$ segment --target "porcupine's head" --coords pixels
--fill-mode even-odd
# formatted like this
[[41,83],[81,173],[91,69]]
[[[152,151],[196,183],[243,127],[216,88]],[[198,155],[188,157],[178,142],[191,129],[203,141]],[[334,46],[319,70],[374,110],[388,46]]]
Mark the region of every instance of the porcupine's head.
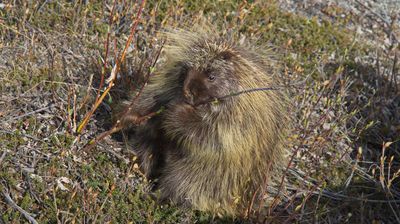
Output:
[[[173,103],[172,109],[168,114],[168,120],[165,124],[172,136],[188,135],[193,136],[203,136],[207,132],[217,136],[213,138],[206,137],[212,141],[211,145],[216,145],[216,138],[221,139],[221,135],[225,132],[220,128],[225,127],[234,132],[241,130],[245,133],[256,135],[264,131],[274,139],[273,130],[278,129],[279,123],[284,121],[286,114],[284,107],[285,103],[281,91],[258,91],[236,95],[242,91],[266,87],[273,87],[275,83],[273,78],[277,66],[265,50],[255,48],[245,41],[240,41],[228,36],[219,36],[217,32],[203,28],[197,28],[189,31],[183,30],[178,30],[167,32],[167,44],[165,48],[167,61],[164,65],[165,78],[176,76],[175,81],[177,82],[175,92],[178,96]],[[234,134],[228,137],[233,138]]]
[[[175,30],[166,33],[168,43],[166,47],[167,62],[166,67],[176,73],[179,73],[180,78],[182,101],[194,107],[204,107],[207,103],[219,101],[220,105],[224,106],[235,101],[232,97],[229,96],[239,92],[245,90],[269,86],[272,84],[271,75],[277,69],[272,69],[275,66],[269,54],[253,47],[245,41],[234,40],[235,38],[225,36],[221,36],[216,32],[203,27],[197,27],[191,31],[181,30]],[[218,104],[214,104],[212,108],[217,109]]]

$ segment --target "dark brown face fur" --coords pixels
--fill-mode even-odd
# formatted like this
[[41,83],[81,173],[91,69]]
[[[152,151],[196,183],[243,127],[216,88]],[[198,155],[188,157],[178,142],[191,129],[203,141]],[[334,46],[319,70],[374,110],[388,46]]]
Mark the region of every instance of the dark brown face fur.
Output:
[[218,96],[218,83],[216,79],[215,75],[205,72],[203,72],[193,69],[188,72],[183,85],[183,95],[185,99],[185,102],[193,106],[206,103],[211,101]]
[[187,70],[184,80],[182,90],[183,97],[185,102],[186,103],[192,106],[197,106],[209,103],[215,100],[233,93],[237,90],[237,79],[235,79],[233,63],[231,63],[230,59],[221,56],[211,61],[206,68],[191,68]]

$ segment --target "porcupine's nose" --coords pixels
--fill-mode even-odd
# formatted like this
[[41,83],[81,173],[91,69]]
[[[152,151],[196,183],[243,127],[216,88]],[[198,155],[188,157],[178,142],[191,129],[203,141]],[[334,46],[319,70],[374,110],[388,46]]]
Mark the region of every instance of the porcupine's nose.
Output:
[[189,90],[191,89],[185,88],[184,87],[183,93],[185,100],[185,102],[191,105],[194,105],[194,98],[193,93]]
[[185,99],[185,102],[193,106],[196,106],[205,102],[209,99],[209,92],[206,85],[205,80],[207,77],[204,73],[194,69],[189,71],[185,79],[183,87],[183,95]]
[[198,86],[187,89],[185,89],[183,95],[184,93],[185,102],[193,106],[197,106],[201,104],[206,103],[211,99],[206,89],[202,88],[200,87],[202,86]]

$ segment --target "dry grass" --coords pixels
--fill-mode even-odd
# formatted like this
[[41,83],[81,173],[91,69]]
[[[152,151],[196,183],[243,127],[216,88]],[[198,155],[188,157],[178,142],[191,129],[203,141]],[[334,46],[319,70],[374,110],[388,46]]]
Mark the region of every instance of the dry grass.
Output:
[[[331,23],[325,20],[309,19],[280,11],[273,2],[257,1],[250,3],[219,1],[166,1],[148,1],[124,60],[121,55],[137,16],[139,4],[131,1],[117,1],[113,8],[113,1],[46,1],[6,2],[0,4],[0,194],[0,223],[36,222],[41,223],[70,222],[155,223],[232,222],[232,219],[216,219],[207,214],[171,205],[159,205],[149,193],[146,180],[138,170],[134,153],[116,136],[107,136],[90,149],[83,146],[112,127],[110,105],[139,90],[148,75],[156,70],[163,59],[154,65],[163,41],[156,32],[167,26],[184,26],[206,18],[221,27],[221,33],[230,32],[239,37],[243,34],[261,44],[271,44],[284,67],[282,75],[288,84],[292,102],[293,127],[288,138],[288,144],[291,149],[291,162],[287,169],[285,199],[267,208],[255,208],[248,220],[236,220],[237,222],[368,223],[400,223],[400,193],[399,189],[400,161],[399,43],[385,49],[380,48],[342,27],[353,21],[351,17]],[[106,94],[85,128],[78,135],[78,127],[104,91],[100,86],[102,74],[107,79],[116,63],[120,63],[121,77],[116,80],[111,94]]]

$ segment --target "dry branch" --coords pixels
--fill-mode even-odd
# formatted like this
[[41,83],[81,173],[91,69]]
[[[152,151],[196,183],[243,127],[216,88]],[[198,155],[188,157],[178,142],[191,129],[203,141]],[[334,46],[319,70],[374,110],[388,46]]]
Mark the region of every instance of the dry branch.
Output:
[[32,216],[32,215],[23,209],[14,202],[8,193],[3,190],[2,193],[4,197],[6,202],[12,207],[21,213],[30,223],[34,224],[38,224],[38,223]]
[[[139,8],[133,25],[131,28],[131,32],[120,57],[118,58],[110,76],[111,78],[106,89],[105,89],[103,93],[96,101],[91,110],[85,117],[81,123],[78,127],[77,132],[79,134],[83,132],[90,119],[93,114],[109,92],[114,85],[114,82],[119,71],[121,64],[124,60],[126,56],[127,49],[128,49],[132,41],[138,24],[140,19],[141,14],[145,4],[146,0],[143,0]],[[77,140],[79,137],[78,135]]]

